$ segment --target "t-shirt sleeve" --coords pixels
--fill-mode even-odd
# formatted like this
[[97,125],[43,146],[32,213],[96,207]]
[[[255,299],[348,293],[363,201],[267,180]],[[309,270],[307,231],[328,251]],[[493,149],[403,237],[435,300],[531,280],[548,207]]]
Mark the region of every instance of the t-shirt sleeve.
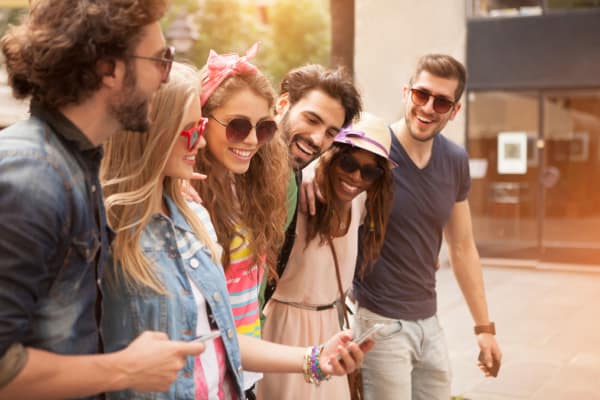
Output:
[[468,155],[463,151],[460,158],[459,166],[458,170],[459,176],[459,185],[456,200],[456,202],[460,202],[466,200],[468,196],[470,190],[471,184],[470,169],[469,168]]

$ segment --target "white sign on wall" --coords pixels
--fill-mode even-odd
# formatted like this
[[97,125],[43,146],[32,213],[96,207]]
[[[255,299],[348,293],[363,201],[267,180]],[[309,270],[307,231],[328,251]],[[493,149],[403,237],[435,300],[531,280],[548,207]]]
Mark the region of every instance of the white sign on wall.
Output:
[[498,147],[498,161],[497,166],[499,174],[527,174],[527,132],[500,132],[497,139]]

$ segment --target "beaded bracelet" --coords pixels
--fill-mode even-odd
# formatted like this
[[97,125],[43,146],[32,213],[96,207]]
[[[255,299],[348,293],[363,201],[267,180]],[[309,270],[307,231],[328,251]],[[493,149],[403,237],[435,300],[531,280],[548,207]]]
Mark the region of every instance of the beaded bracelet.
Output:
[[322,381],[330,379],[329,375],[323,373],[320,367],[319,361],[321,353],[322,353],[324,346],[320,345],[317,345],[312,347],[307,348],[304,358],[304,376],[307,383],[313,383],[318,386]]

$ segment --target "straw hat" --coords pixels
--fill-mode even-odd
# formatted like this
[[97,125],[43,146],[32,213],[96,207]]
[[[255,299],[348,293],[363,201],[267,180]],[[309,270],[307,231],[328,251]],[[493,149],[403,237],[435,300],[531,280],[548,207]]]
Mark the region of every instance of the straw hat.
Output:
[[334,139],[334,142],[348,144],[371,152],[388,160],[392,167],[396,165],[389,157],[391,142],[391,134],[387,125],[384,120],[374,115],[367,112],[360,113],[360,120],[352,125],[341,129]]

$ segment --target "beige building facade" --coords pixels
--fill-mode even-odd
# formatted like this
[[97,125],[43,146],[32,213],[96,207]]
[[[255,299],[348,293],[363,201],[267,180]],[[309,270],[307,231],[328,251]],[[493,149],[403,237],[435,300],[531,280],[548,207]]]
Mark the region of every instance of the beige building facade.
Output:
[[[466,46],[466,0],[404,0],[400,1],[386,0],[356,0],[355,51],[355,77],[364,99],[365,109],[391,122],[403,117],[402,89],[408,82],[418,58],[425,53],[448,53],[464,63]],[[465,114],[463,109],[457,116],[454,122],[449,124],[444,131],[445,135],[460,144],[465,142]]]

